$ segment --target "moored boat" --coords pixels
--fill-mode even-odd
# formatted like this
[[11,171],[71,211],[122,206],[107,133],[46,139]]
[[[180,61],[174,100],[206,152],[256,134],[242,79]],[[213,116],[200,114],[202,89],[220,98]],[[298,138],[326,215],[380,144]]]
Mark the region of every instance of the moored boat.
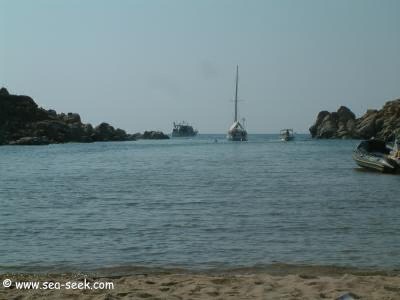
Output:
[[185,122],[177,123],[174,122],[173,125],[174,127],[172,133],[172,137],[187,137],[196,136],[198,132],[198,131],[193,128],[192,126]]
[[399,169],[400,165],[396,159],[395,155],[398,155],[398,150],[395,154],[392,149],[386,145],[385,141],[374,139],[362,141],[353,152],[353,158],[358,165],[364,168],[381,172],[386,173],[394,173]]
[[230,127],[228,131],[227,139],[231,141],[247,141],[247,132],[244,127],[244,123],[243,126],[238,120],[238,103],[237,105],[238,99],[238,67],[237,65],[236,72],[236,80],[235,95],[234,104],[235,102],[235,107],[234,122]]
[[294,139],[294,134],[293,129],[282,129],[280,132],[280,137],[282,141],[290,141]]
[[247,132],[239,121],[235,121],[231,126],[229,129],[228,134],[228,140],[235,141],[247,141]]

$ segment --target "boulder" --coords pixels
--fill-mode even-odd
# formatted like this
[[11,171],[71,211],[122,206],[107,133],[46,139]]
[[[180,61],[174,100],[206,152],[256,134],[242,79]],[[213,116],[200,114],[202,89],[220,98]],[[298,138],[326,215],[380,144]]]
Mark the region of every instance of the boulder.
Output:
[[139,132],[129,135],[136,140],[141,139],[143,135],[142,133]]
[[6,96],[10,94],[9,93],[7,89],[3,87],[0,89],[0,95]]
[[94,130],[92,125],[90,124],[83,124],[82,128],[83,128],[85,140],[86,139],[89,141],[94,133]]
[[356,120],[354,119],[349,119],[346,123],[346,130],[349,137],[354,136],[356,136],[356,131],[355,133],[356,127]]
[[57,112],[54,110],[51,109],[47,110],[47,111],[49,118],[56,119],[57,117]]
[[340,107],[337,111],[338,118],[341,122],[345,123],[349,120],[354,120],[355,118],[355,114],[348,108],[344,106],[340,106]]
[[357,127],[357,131],[361,138],[368,139],[371,137],[374,137],[376,133],[375,122],[377,118],[377,113],[371,113],[366,115],[366,116],[359,119]]
[[69,125],[64,122],[60,120],[45,120],[43,121],[37,122],[33,124],[34,128],[33,134],[36,136],[45,136],[54,143],[61,143],[73,141],[70,137],[71,135]]
[[321,111],[317,116],[317,118],[315,122],[310,128],[309,130],[313,138],[318,136],[319,126],[321,125],[322,121],[326,116],[330,114],[328,111]]
[[169,139],[169,136],[160,131],[145,131],[141,136],[140,138],[143,139]]
[[319,127],[318,132],[318,137],[323,138],[330,138],[334,137],[336,133],[338,128],[337,125],[337,120],[336,116],[332,114],[326,115]]
[[107,123],[102,123],[96,127],[93,131],[92,137],[93,141],[121,141],[136,140],[130,135],[129,135],[123,130],[119,128],[115,129],[114,127]]
[[101,123],[101,124],[94,128],[93,140],[96,141],[103,141],[112,140],[115,131],[114,127],[107,123]]
[[67,139],[70,141],[81,142],[88,142],[90,141],[88,136],[85,133],[85,128],[83,124],[81,123],[67,123],[68,129],[67,135]]
[[67,123],[69,124],[76,123],[81,123],[81,119],[79,114],[75,113],[68,113],[68,114],[63,116],[63,120]]

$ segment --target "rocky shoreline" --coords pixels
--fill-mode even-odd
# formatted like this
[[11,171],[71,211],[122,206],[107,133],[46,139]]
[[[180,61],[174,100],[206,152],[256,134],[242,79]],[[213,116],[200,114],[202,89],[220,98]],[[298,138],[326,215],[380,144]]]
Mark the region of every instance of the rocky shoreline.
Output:
[[353,112],[345,106],[341,106],[336,112],[320,111],[315,122],[309,130],[313,138],[328,139],[369,139],[373,137],[389,141],[394,139],[396,133],[400,133],[400,99],[386,102],[382,109],[378,110],[369,110],[361,117],[357,119]]
[[[0,91],[0,145],[43,145],[73,142],[83,143],[117,141],[134,141],[140,139],[169,139],[169,136],[160,131],[146,131],[142,133],[129,134],[124,130],[104,122],[95,127],[88,123],[83,123],[79,114],[75,113],[59,113],[51,109],[47,110],[38,106],[34,100],[28,96],[10,94],[4,86]],[[319,139],[369,139],[373,137],[389,141],[394,139],[395,135],[400,133],[400,99],[386,102],[380,110],[373,109],[369,110],[358,119],[348,107],[342,106],[335,112],[320,111],[314,123],[309,129],[312,137]]]
[[145,131],[144,133],[128,134],[126,131],[119,128],[115,128],[109,124],[104,122],[95,127],[88,123],[82,123],[80,115],[76,113],[59,114],[54,110],[47,110],[38,106],[30,96],[13,95],[8,92],[6,88],[0,88],[0,145],[43,145],[59,143],[77,142],[84,143],[114,141],[131,141],[139,139],[167,139],[170,137],[159,131]]

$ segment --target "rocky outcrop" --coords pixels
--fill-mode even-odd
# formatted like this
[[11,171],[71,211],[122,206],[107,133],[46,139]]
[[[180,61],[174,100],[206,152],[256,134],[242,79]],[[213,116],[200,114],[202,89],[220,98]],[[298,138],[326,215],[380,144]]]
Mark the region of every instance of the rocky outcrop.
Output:
[[134,134],[134,137],[137,139],[169,139],[169,136],[160,131],[145,131],[143,134],[139,133]]
[[347,107],[341,106],[337,112],[322,111],[318,114],[316,122],[309,128],[312,137],[323,138],[350,138],[354,133],[355,119],[356,121],[355,115]]
[[4,88],[0,88],[0,145],[4,144],[21,145],[43,145],[53,143],[80,142],[113,141],[120,141],[135,140],[134,136],[128,134],[122,129],[116,129],[107,123],[103,123],[94,128],[91,124],[83,124],[78,113],[59,114],[54,110],[46,110],[38,106],[33,99],[27,96],[12,95]]
[[361,117],[357,119],[354,114],[347,107],[341,106],[337,112],[332,112],[322,111],[318,114],[317,119],[313,125],[309,129],[313,138],[344,138],[367,139],[374,137],[385,140],[392,140],[395,134],[400,132],[400,99],[386,102],[381,110],[369,110]]

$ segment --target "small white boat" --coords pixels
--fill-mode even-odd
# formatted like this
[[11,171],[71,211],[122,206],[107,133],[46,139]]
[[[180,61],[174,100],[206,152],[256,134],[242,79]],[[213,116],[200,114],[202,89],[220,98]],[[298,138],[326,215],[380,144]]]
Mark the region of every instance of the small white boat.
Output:
[[237,65],[236,72],[236,78],[235,97],[234,101],[235,105],[235,109],[234,122],[230,127],[228,131],[227,139],[231,141],[247,141],[247,132],[244,127],[238,120],[238,104],[237,106],[238,98],[238,67]]
[[294,134],[293,129],[282,129],[280,132],[280,137],[282,141],[290,141],[294,139]]

